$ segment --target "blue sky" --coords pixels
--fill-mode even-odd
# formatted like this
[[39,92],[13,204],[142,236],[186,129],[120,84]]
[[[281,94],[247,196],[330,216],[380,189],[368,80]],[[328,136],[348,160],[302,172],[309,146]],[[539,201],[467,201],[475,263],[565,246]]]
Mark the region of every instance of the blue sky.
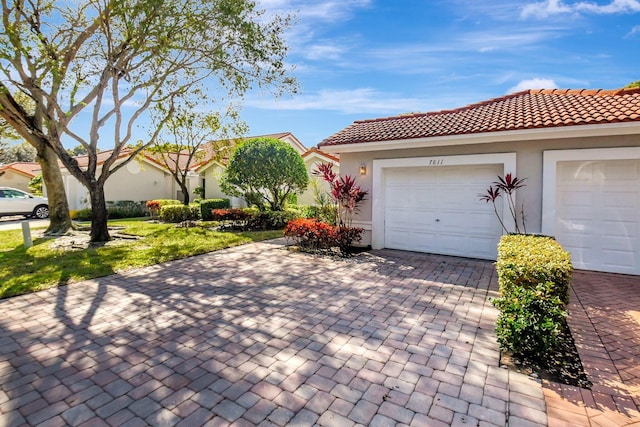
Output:
[[426,1],[412,0],[258,0],[260,6],[270,12],[296,11],[298,21],[287,36],[290,47],[288,61],[296,67],[295,74],[302,86],[299,94],[276,99],[257,92],[249,93],[244,100],[242,116],[249,126],[251,135],[291,131],[309,148],[358,119],[382,117],[409,112],[424,112],[458,107],[530,88],[617,88],[640,79],[640,0],[579,1],[459,0]]

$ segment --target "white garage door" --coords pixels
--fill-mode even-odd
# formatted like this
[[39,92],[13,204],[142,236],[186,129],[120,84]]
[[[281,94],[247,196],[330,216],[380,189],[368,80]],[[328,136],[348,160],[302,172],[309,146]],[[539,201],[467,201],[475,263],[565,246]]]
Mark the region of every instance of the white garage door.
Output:
[[[392,169],[385,170],[385,247],[389,248],[495,260],[497,253],[497,244],[501,234],[501,228],[491,205],[480,201],[478,194],[483,193],[488,187],[503,171],[503,165],[486,165],[468,166],[459,166]],[[498,212],[502,212],[502,202],[499,198]]]
[[557,239],[572,256],[574,268],[621,273],[640,274],[640,160],[608,160],[600,161],[558,162],[557,171],[556,216],[555,234]]

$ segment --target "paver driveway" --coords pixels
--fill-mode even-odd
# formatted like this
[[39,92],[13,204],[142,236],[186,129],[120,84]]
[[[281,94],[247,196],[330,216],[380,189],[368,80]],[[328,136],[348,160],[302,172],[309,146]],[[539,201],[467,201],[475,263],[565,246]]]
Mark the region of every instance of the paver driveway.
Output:
[[0,301],[0,425],[188,425],[321,425],[326,426],[375,425],[545,425],[547,420],[541,383],[497,367],[498,350],[493,329],[496,311],[487,300],[497,287],[491,262],[382,250],[347,261],[321,258],[288,251],[280,245],[268,242],[252,244],[20,297]]

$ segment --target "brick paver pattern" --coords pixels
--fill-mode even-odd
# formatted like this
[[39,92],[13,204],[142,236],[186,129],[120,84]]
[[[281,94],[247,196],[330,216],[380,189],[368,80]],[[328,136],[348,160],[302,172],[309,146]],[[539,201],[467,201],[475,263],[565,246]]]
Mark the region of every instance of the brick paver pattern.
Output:
[[307,425],[335,426],[438,425],[523,426],[547,425],[546,408],[541,383],[521,374],[498,368],[499,353],[493,326],[497,313],[488,300],[496,295],[495,269],[491,262],[395,251],[376,251],[347,260],[336,260],[288,251],[280,245],[266,242],[248,245],[0,301],[0,425],[94,426]]
[[569,324],[586,373],[593,384],[591,390],[545,381],[544,386],[548,415],[549,427],[574,426],[640,426],[640,277],[635,276],[576,271],[573,278],[571,300],[569,307]]

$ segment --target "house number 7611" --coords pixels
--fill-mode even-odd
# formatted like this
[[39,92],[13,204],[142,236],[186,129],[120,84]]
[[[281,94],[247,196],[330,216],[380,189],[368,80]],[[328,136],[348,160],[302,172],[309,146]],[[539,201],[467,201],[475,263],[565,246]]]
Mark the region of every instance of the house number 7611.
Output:
[[428,163],[429,166],[438,166],[443,165],[444,161],[443,159],[430,159]]

